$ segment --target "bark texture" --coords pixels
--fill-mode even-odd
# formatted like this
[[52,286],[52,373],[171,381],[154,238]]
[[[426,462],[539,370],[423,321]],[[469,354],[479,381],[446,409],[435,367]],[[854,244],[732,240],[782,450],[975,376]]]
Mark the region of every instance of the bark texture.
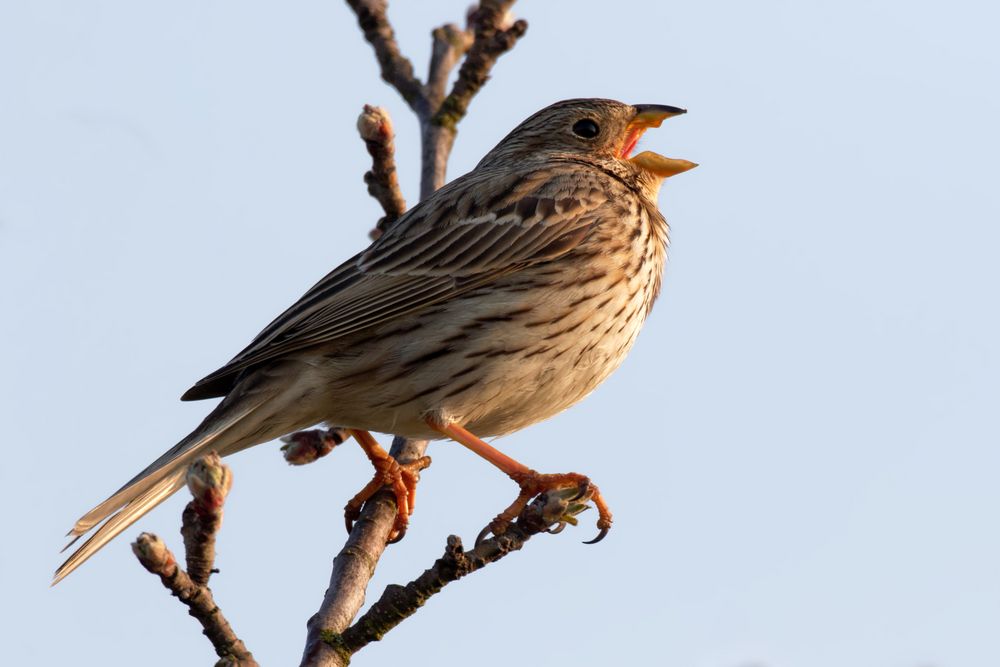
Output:
[[243,641],[239,638],[215,601],[207,584],[214,567],[215,536],[221,526],[223,505],[232,483],[231,471],[214,452],[190,464],[187,474],[187,485],[193,496],[182,514],[182,534],[185,546],[187,571],[180,568],[173,554],[163,541],[154,534],[142,533],[132,545],[132,550],[142,565],[150,572],[158,576],[164,586],[188,608],[189,614],[197,620],[220,658],[216,666],[257,667],[257,663]]

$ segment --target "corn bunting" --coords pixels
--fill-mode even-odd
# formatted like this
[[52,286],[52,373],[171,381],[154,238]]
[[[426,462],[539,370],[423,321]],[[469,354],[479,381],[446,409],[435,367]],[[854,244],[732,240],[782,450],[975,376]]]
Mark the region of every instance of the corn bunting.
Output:
[[376,466],[376,477],[348,506],[348,521],[364,500],[389,480],[397,498],[396,535],[404,530],[412,504],[416,473],[430,460],[399,465],[376,443],[369,430],[413,438],[451,438],[482,456],[511,477],[521,487],[517,500],[488,526],[499,534],[535,494],[559,487],[588,485],[599,514],[600,539],[611,525],[611,515],[598,491],[582,474],[539,474],[484,443],[482,437],[504,435],[545,419],[575,404],[607,378],[626,356],[658,294],[667,245],[667,225],[656,204],[662,180],[697,165],[647,152],[631,155],[642,132],[685,110],[663,105],[631,105],[603,99],[575,99],[552,104],[521,123],[472,169],[411,209],[371,246],[332,271],[268,326],[231,361],[193,386],[181,399],[223,398],[206,419],[189,435],[76,522],[70,533],[75,539],[102,525],[55,573],[58,582],[114,537],[181,487],[188,463],[213,450],[224,456],[321,422],[347,427]]

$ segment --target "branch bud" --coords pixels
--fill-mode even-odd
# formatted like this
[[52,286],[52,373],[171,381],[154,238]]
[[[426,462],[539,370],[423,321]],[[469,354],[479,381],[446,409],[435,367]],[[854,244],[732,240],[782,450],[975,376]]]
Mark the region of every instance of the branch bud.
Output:
[[281,438],[284,444],[281,448],[284,458],[290,465],[305,465],[327,455],[337,446],[343,443],[348,437],[347,429],[340,428],[331,428],[327,430],[316,429],[296,432]]
[[394,134],[391,119],[387,111],[381,107],[366,104],[358,118],[357,129],[362,139],[367,142],[372,141],[384,144],[392,141]]
[[200,511],[215,512],[221,508],[232,485],[232,475],[229,467],[222,463],[221,458],[215,451],[190,464],[186,474],[186,483]]
[[154,534],[143,532],[131,546],[134,553],[145,569],[154,574],[162,576],[169,576],[176,567],[176,562],[172,553],[161,539]]

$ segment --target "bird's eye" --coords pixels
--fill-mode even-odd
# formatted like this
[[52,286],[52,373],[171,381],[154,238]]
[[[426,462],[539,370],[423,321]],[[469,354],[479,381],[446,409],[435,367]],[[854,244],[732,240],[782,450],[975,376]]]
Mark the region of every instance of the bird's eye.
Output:
[[600,129],[597,123],[593,120],[588,118],[577,121],[572,127],[572,131],[577,135],[584,138],[591,139],[595,137],[600,133]]

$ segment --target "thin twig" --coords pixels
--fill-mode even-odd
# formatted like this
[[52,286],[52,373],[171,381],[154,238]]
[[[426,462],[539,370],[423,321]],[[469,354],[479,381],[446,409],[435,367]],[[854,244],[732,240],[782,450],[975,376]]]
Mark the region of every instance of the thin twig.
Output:
[[325,639],[332,634],[349,626],[363,604],[368,583],[386,546],[396,513],[396,507],[392,493],[383,490],[367,502],[346,543],[334,560],[330,583],[318,612],[310,618],[307,624],[307,639],[301,665],[306,665],[343,667],[349,662],[349,657],[340,654]]
[[394,135],[392,123],[388,111],[381,107],[365,105],[357,121],[357,128],[373,161],[372,169],[365,173],[364,178],[369,194],[379,202],[385,214],[368,235],[375,240],[406,211],[406,204],[398,182],[394,156]]
[[231,485],[232,477],[229,468],[222,463],[220,457],[214,452],[190,464],[187,476],[188,485],[194,497],[183,513],[182,533],[184,537],[188,573],[179,567],[173,554],[160,538],[150,533],[142,533],[132,545],[132,550],[142,565],[150,572],[159,576],[164,586],[188,608],[189,614],[198,620],[220,659],[216,665],[256,667],[257,663],[243,641],[238,637],[214,600],[206,582],[213,569],[215,536],[221,524],[223,503]]
[[434,110],[429,118],[420,116],[422,153],[421,198],[424,198],[445,184],[447,165],[454,143],[458,124],[465,115],[472,99],[489,78],[491,70],[500,56],[511,49],[528,28],[525,20],[510,21],[510,10],[515,0],[482,0],[470,17],[474,37],[452,90]]
[[567,521],[575,524],[575,516],[585,509],[589,494],[577,499],[578,489],[572,488],[549,493],[539,497],[524,510],[518,520],[501,535],[485,540],[469,551],[464,551],[461,539],[455,535],[449,536],[444,555],[418,577],[404,586],[392,584],[387,587],[378,601],[352,625],[340,634],[328,633],[324,639],[340,654],[349,657],[373,641],[377,641],[424,605],[430,597],[440,592],[446,585],[501,559],[507,555],[522,548],[531,537],[542,532],[559,532]]
[[206,587],[213,568],[215,557],[215,536],[221,526],[223,515],[223,505],[232,483],[232,476],[229,467],[223,464],[218,454],[213,452],[189,465],[186,478],[187,484],[193,496],[183,512],[181,532],[184,542],[187,572],[195,584]]
[[421,113],[421,107],[425,102],[422,86],[414,74],[413,64],[400,51],[393,29],[387,18],[387,0],[347,0],[357,19],[365,38],[373,48],[380,67],[382,79],[394,87],[415,112]]
[[229,658],[237,660],[222,664],[251,666],[257,664],[243,642],[239,639],[215,602],[208,587],[197,585],[177,564],[175,558],[162,540],[155,535],[143,532],[132,545],[133,551],[143,566],[150,572],[159,576],[163,585],[189,609],[189,614],[200,622],[204,632],[215,648],[217,654],[224,659]]
[[[451,72],[460,59],[469,49],[472,45],[474,37],[471,28],[461,29],[453,24],[446,24],[432,31],[432,50],[426,85],[424,89],[428,105],[431,110],[437,110],[440,106],[445,97],[448,80]],[[468,16],[471,20],[472,13]]]
[[[421,177],[420,198],[424,199],[445,184],[447,163],[454,144],[458,124],[467,112],[471,100],[487,81],[498,58],[511,49],[527,30],[527,21],[511,19],[510,12],[515,0],[482,0],[469,16],[473,36],[470,43],[468,32],[449,24],[435,30],[427,85],[422,85],[415,75],[412,63],[401,53],[387,14],[387,0],[347,0],[357,19],[366,39],[374,49],[383,79],[398,91],[416,114],[421,127]],[[464,53],[466,56],[451,92],[445,97],[443,93],[451,70]]]
[[451,92],[436,111],[432,120],[433,124],[454,129],[466,113],[471,100],[489,78],[491,70],[500,56],[511,49],[526,32],[528,23],[522,19],[511,21],[509,13],[515,0],[482,0],[478,8],[472,13],[471,22],[474,32],[474,39]]
[[[384,551],[396,516],[396,506],[394,494],[385,488],[365,503],[360,516],[355,522],[347,541],[334,560],[330,581],[319,610],[307,623],[307,637],[301,665],[313,667],[345,667],[351,657],[339,651],[327,640],[348,628],[364,603],[367,586]],[[423,456],[428,444],[427,440],[412,440],[396,437],[389,453],[402,463],[414,461]]]

